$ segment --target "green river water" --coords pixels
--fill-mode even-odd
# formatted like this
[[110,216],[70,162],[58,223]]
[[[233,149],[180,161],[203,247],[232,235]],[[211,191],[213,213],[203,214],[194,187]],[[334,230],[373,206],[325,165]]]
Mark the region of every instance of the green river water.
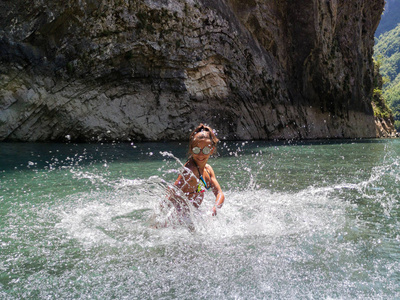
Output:
[[[260,142],[222,142],[217,156],[209,160],[225,193],[226,202],[215,218],[210,214],[214,199],[212,193],[207,193],[201,208],[191,216],[195,231],[173,221],[172,212],[161,209],[160,205],[165,199],[166,189],[175,179],[186,156],[186,143],[82,144],[0,143],[0,299],[400,299],[400,139],[386,140],[349,140],[284,143]],[[171,226],[157,229],[154,225],[161,220]]]

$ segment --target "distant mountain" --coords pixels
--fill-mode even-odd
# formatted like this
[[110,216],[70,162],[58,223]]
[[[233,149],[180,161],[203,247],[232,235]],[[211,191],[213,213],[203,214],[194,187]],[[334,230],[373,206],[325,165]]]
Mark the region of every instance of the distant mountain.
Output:
[[375,33],[375,37],[379,38],[380,35],[393,29],[400,23],[400,0],[386,0],[385,9],[382,15],[381,21]]

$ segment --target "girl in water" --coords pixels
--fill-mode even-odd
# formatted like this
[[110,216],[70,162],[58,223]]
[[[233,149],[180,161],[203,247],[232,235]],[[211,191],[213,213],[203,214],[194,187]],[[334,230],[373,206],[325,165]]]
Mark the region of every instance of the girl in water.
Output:
[[[189,211],[188,202],[190,202],[194,207],[198,208],[201,204],[204,198],[204,193],[211,189],[216,198],[212,211],[214,217],[217,213],[217,209],[221,208],[224,202],[225,197],[218,182],[212,167],[207,163],[209,158],[216,150],[216,146],[219,141],[210,127],[200,123],[191,134],[189,142],[189,158],[185,165],[184,171],[178,177],[174,185],[176,188],[172,190],[169,199],[173,204],[181,216],[186,216]],[[177,195],[179,190],[182,192]]]

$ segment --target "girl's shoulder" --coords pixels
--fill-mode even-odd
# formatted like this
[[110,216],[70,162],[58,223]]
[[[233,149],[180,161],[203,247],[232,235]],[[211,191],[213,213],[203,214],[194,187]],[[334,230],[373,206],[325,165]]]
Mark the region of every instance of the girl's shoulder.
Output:
[[193,172],[196,168],[196,167],[191,160],[189,160],[185,163],[184,168],[185,170],[189,170]]
[[213,168],[208,164],[206,164],[205,168],[207,172],[211,175],[214,174]]
[[185,177],[192,177],[197,171],[195,170],[197,170],[194,164],[189,161],[187,162],[186,162],[184,166],[182,171],[182,175]]

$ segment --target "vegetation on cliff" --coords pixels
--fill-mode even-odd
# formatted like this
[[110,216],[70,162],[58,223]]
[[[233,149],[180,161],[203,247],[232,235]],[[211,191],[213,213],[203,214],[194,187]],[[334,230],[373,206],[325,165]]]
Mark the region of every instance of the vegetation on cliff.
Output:
[[395,127],[397,131],[400,131],[400,24],[392,30],[381,35],[379,39],[377,39],[375,47],[375,58],[378,63],[381,74],[383,78],[383,86],[381,94],[384,99],[393,112],[395,123]]
[[[393,113],[395,129],[400,132],[400,1],[396,0],[390,0],[392,1],[387,1],[384,14],[383,14],[381,22],[375,34],[374,58],[375,58],[376,65],[383,80],[375,76],[373,104],[375,115],[380,115],[381,110],[378,108],[387,105]],[[381,102],[381,106],[377,104]]]
[[393,114],[391,109],[387,103],[383,94],[382,89],[385,80],[380,73],[380,69],[381,63],[382,62],[374,60],[374,86],[372,102],[372,106],[374,111],[374,115],[379,118],[385,119],[389,119],[393,120]]

